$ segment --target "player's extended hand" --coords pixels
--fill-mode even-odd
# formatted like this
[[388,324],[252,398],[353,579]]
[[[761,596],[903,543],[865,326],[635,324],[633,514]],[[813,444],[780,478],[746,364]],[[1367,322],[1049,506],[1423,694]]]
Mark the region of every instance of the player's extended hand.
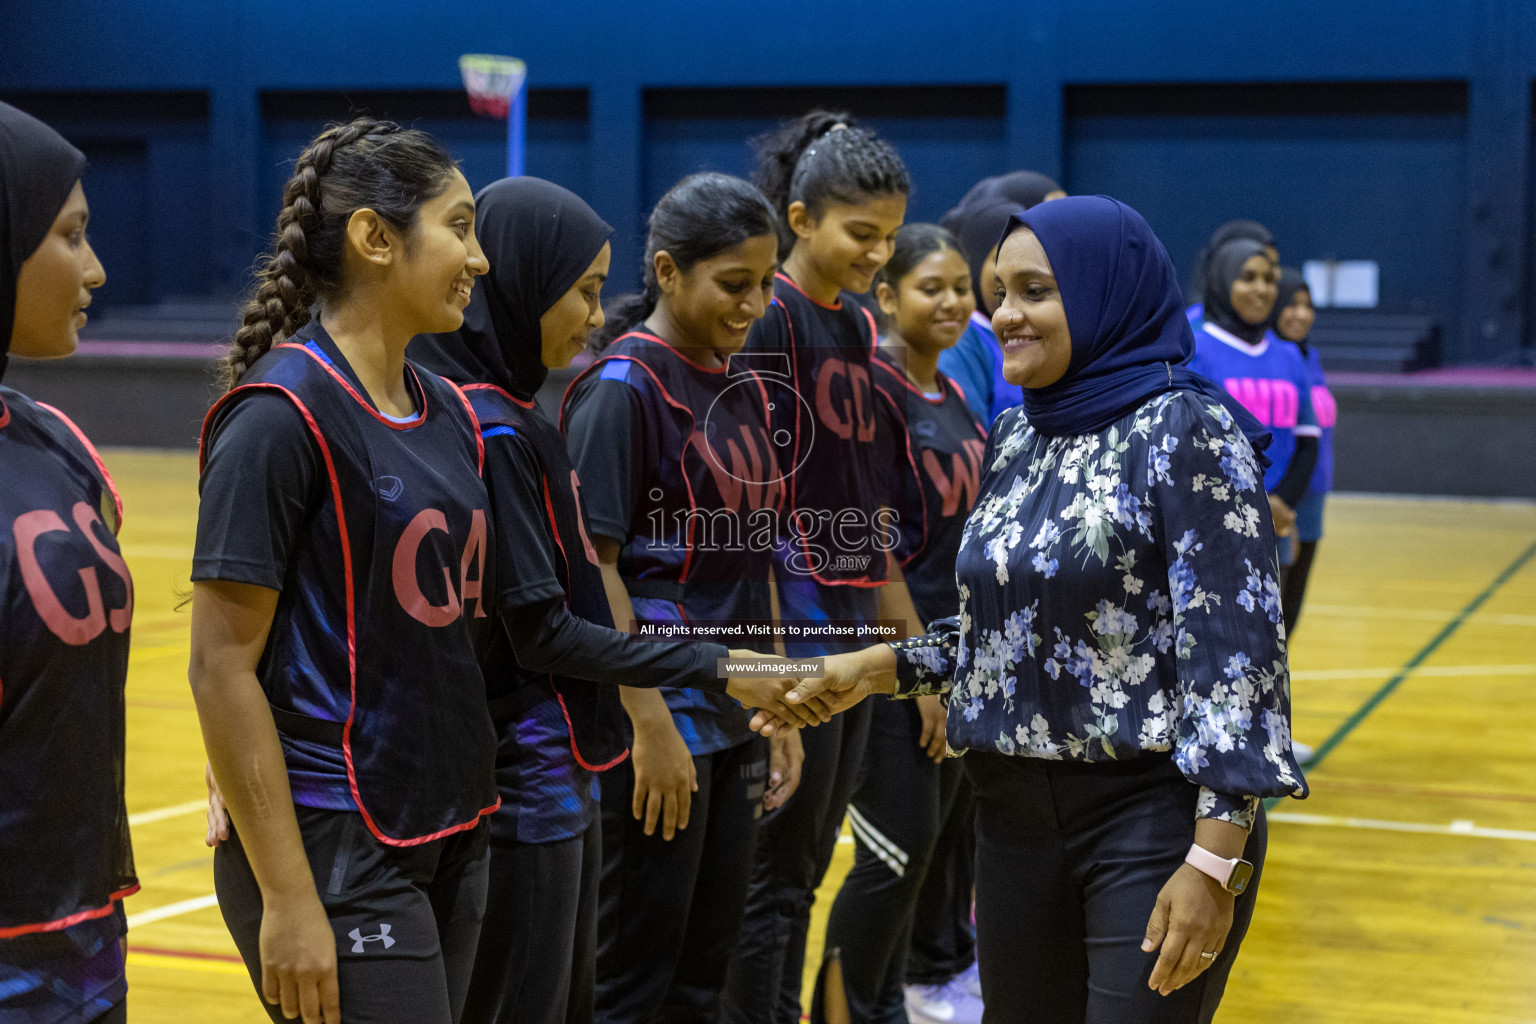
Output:
[[284,1017],[291,1019],[300,1018],[307,1024],[341,1024],[337,970],[336,940],[331,924],[310,880],[306,877],[301,883],[309,889],[281,898],[265,898],[259,940],[262,994],[267,1003],[280,1006]]
[[787,727],[770,738],[769,785],[764,798],[764,809],[771,811],[785,804],[799,786],[805,756],[799,730]]
[[[785,695],[804,681],[794,676],[757,677],[743,676],[732,676],[727,681],[727,693],[747,708],[762,709],[783,724],[815,726],[830,720],[831,715],[823,709],[820,702],[788,703]],[[744,650],[732,650],[729,655],[733,661],[779,662],[785,660],[776,656]],[[763,730],[765,735],[772,735],[770,731]]]
[[[825,720],[854,706],[871,693],[893,693],[895,685],[895,654],[888,644],[879,644],[863,650],[828,656],[823,659],[824,670],[821,676],[803,678],[784,698],[791,708],[810,706]],[[783,715],[774,711],[770,714],[760,713],[753,718],[751,727],[769,737],[789,722]]]
[[229,815],[210,764],[205,764],[205,781],[208,789],[207,828],[205,839],[205,845],[213,849],[229,839]]

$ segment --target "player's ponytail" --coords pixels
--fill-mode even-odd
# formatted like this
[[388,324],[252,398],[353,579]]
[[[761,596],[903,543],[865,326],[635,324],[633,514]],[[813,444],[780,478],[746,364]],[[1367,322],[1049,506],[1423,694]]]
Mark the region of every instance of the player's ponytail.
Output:
[[409,237],[419,206],[440,194],[447,186],[457,164],[430,136],[389,122],[360,117],[348,123],[328,126],[301,154],[285,187],[272,251],[258,262],[256,288],[242,310],[240,324],[222,367],[221,382],[227,391],[258,358],[308,322],[314,303],[341,290],[347,223],[357,209],[370,208],[392,227]]
[[758,163],[754,180],[773,204],[780,220],[780,258],[786,257],[796,238],[788,227],[788,210],[793,202],[802,202],[813,217],[819,217],[829,203],[859,204],[884,195],[909,195],[912,186],[907,169],[893,147],[844,113],[817,109],[754,140]]
[[773,208],[758,189],[743,179],[717,172],[704,172],[684,178],[663,196],[650,215],[643,267],[643,288],[640,293],[621,298],[605,311],[606,324],[594,337],[593,348],[598,351],[647,320],[655,310],[661,295],[655,272],[655,255],[665,250],[679,270],[685,273],[698,263],[714,257],[754,237],[776,234],[776,220]]

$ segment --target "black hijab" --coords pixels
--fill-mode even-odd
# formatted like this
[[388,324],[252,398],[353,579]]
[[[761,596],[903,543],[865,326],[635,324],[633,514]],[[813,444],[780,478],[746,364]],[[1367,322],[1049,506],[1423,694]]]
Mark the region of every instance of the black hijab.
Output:
[[86,162],[83,154],[47,125],[9,105],[0,102],[0,379],[5,371],[15,317],[18,280],[22,264],[42,244],[74,186],[81,178]]
[[1239,219],[1229,221],[1218,227],[1198,254],[1185,293],[1190,301],[1199,301],[1205,290],[1207,273],[1212,256],[1223,244],[1238,239],[1250,239],[1264,246],[1274,247],[1275,243],[1271,232],[1262,224],[1254,220]]
[[1276,304],[1271,320],[1277,335],[1298,345],[1305,355],[1308,350],[1306,338],[1292,339],[1280,334],[1278,330],[1279,313],[1291,304],[1298,292],[1305,291],[1310,295],[1310,289],[1303,274],[1294,267],[1282,266],[1280,270],[1280,277]]
[[1267,317],[1258,324],[1248,324],[1236,311],[1231,300],[1231,286],[1241,277],[1244,264],[1255,255],[1264,256],[1265,245],[1255,240],[1240,238],[1224,243],[1214,251],[1209,263],[1203,300],[1204,306],[1203,319],[1252,345],[1260,343],[1270,326],[1271,318]]
[[958,234],[957,228],[945,219],[962,212],[968,207],[1001,202],[1011,203],[1016,208],[1028,209],[1044,201],[1049,192],[1064,191],[1055,180],[1038,172],[1023,170],[985,178],[975,184],[952,210],[941,219],[941,225]]
[[987,258],[996,247],[1004,229],[1014,215],[1023,212],[1024,208],[1010,200],[995,200],[976,204],[962,212],[950,228],[957,236],[969,265],[978,308],[984,313],[987,307],[981,298],[985,294],[989,294],[994,284],[980,280],[981,269]]
[[549,373],[543,363],[540,319],[584,274],[614,231],[580,197],[553,183],[530,176],[495,181],[476,196],[476,232],[491,269],[475,286],[461,329],[455,332],[420,336],[411,344],[410,358],[458,384],[491,383],[526,401],[532,400]]

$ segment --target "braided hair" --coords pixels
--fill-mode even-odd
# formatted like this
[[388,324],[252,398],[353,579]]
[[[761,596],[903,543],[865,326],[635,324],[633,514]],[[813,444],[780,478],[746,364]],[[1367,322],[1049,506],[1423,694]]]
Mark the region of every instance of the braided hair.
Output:
[[788,210],[793,202],[802,202],[812,217],[820,217],[829,203],[857,205],[876,197],[911,193],[911,181],[906,167],[894,148],[847,114],[817,109],[784,124],[778,129],[752,141],[759,161],[754,181],[772,203],[780,219],[780,259],[787,256],[796,239],[788,224]]
[[291,335],[309,320],[314,303],[341,290],[348,219],[358,209],[369,208],[394,229],[408,236],[420,207],[446,190],[458,165],[428,134],[382,120],[358,118],[346,124],[331,124],[300,154],[283,192],[283,207],[278,217],[272,252],[262,257],[256,267],[256,287],[241,312],[241,322],[222,365],[221,382],[226,390],[233,387],[243,373],[274,345]]
[[655,310],[661,294],[655,271],[655,255],[666,250],[679,270],[686,273],[697,263],[713,258],[753,237],[777,234],[775,211],[759,189],[743,179],[718,172],[705,172],[688,176],[672,187],[658,202],[650,215],[643,267],[643,292],[619,299],[605,312],[606,324],[594,337],[593,350],[599,351],[646,320]]

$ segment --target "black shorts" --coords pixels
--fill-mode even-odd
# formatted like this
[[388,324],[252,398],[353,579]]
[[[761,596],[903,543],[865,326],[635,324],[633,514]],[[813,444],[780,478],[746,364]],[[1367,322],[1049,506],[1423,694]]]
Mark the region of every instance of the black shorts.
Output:
[[[377,841],[358,813],[294,807],[316,888],[336,934],[341,1010],[347,1024],[454,1024],[462,1010],[486,904],[488,858],[486,825],[417,846],[396,848]],[[215,853],[215,884],[222,914],[260,995],[261,977],[259,942],[262,911],[261,893],[235,829]],[[262,1001],[273,1021],[284,1021],[280,1007]]]

